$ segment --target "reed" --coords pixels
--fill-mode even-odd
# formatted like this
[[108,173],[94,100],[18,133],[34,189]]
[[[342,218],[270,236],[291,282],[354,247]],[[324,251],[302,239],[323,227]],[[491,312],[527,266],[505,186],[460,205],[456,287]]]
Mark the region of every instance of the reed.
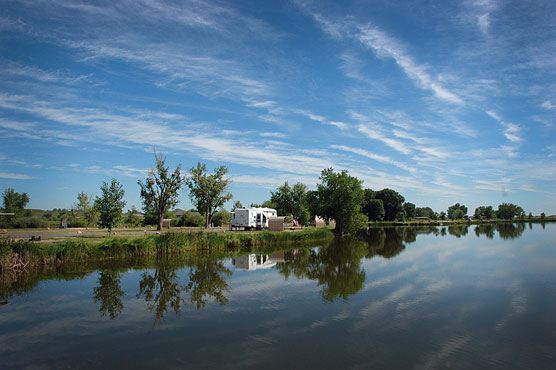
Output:
[[107,259],[141,257],[168,255],[177,255],[198,250],[237,251],[248,251],[253,252],[274,246],[288,246],[294,244],[304,245],[313,242],[331,239],[333,235],[329,229],[308,229],[303,231],[291,232],[272,232],[268,231],[247,233],[228,232],[224,233],[206,232],[170,232],[159,235],[155,235],[136,237],[109,237],[97,239],[79,238],[65,239],[53,242],[35,242],[19,240],[0,240],[0,270],[19,270],[32,266],[58,264],[64,262],[82,262],[90,260],[97,261]]

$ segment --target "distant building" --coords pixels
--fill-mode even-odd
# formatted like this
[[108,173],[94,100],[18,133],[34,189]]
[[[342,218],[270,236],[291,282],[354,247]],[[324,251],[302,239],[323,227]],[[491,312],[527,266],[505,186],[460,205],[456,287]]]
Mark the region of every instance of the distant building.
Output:
[[179,218],[180,217],[185,213],[186,213],[186,211],[182,209],[178,209],[180,208],[174,210],[171,212],[173,212],[175,216]]

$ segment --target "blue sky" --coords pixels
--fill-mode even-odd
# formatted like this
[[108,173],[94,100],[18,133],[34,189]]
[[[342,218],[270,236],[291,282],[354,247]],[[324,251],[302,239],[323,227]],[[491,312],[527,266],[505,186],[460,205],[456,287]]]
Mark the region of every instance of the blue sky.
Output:
[[[556,214],[556,3],[552,1],[322,1],[170,1],[148,0],[92,2],[31,0],[0,2],[0,190],[10,187],[29,193],[31,208],[71,207],[80,191],[98,195],[101,183],[115,177],[124,185],[128,207],[141,205],[137,183],[154,164],[153,148],[167,156],[167,163],[189,169],[200,160],[210,167],[228,165],[234,199],[246,204],[268,200],[271,191],[285,181],[301,181],[313,189],[323,168],[347,169],[374,190],[390,187],[402,193],[408,201],[440,211],[457,202],[468,205],[471,214],[476,206],[513,202],[534,213]],[[179,207],[188,209],[191,204],[184,188]]]

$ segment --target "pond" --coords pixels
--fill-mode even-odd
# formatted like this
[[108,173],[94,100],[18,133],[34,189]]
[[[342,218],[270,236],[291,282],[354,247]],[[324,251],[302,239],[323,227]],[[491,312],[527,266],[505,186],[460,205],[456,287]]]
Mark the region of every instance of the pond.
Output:
[[202,253],[165,259],[144,259],[61,266],[36,269],[17,275],[6,273],[0,275],[0,368],[249,368],[363,368],[438,369],[453,368],[552,369],[556,358],[556,224],[527,224],[519,223],[482,226],[373,228],[361,233],[357,239],[337,239],[322,247],[277,249],[261,254],[217,254]]

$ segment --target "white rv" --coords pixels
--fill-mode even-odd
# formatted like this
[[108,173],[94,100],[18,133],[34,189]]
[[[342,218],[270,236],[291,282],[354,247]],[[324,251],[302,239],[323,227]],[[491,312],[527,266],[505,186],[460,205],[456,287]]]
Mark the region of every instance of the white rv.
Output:
[[231,224],[232,228],[242,227],[247,230],[256,229],[267,229],[269,225],[268,222],[270,217],[276,217],[278,212],[274,209],[268,208],[237,208],[232,214]]

